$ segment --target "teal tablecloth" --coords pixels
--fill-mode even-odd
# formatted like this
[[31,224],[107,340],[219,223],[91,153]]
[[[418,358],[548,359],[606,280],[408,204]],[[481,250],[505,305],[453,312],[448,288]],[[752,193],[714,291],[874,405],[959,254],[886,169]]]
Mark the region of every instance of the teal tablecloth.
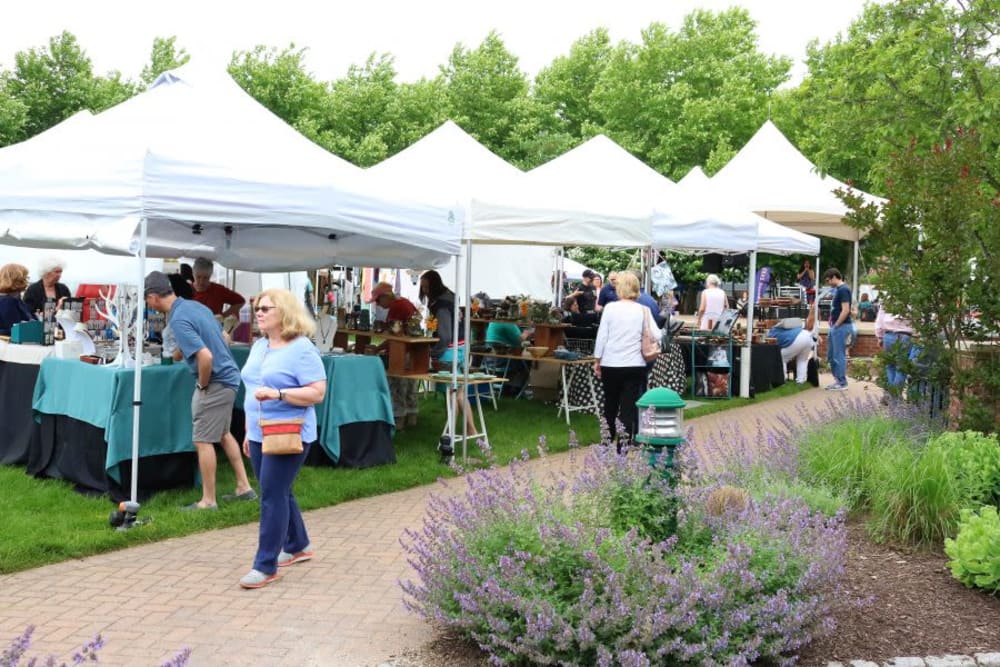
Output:
[[[69,416],[103,429],[107,446],[106,469],[109,476],[120,482],[119,463],[131,460],[133,415],[132,402],[134,376],[132,370],[87,364],[79,361],[50,358],[43,361],[34,390],[32,405],[34,412]],[[316,406],[321,445],[335,464],[341,458],[340,425],[358,422],[382,421],[394,425],[391,399],[384,369],[378,357],[357,355],[323,356],[328,382],[326,395],[322,404]],[[142,407],[140,421],[139,457],[194,451],[190,405],[194,386],[194,377],[183,362],[167,366],[147,366],[142,371]],[[245,363],[249,348],[236,348],[233,353],[240,367]],[[242,384],[235,407],[242,410]]]
[[[110,477],[120,482],[119,464],[132,458],[133,394],[134,370],[87,364],[79,361],[48,358],[42,362],[34,391],[32,405],[34,413],[42,413],[69,416],[104,430],[104,439],[107,444],[106,471]],[[191,397],[194,389],[194,378],[184,363],[165,366],[149,366],[142,369],[142,401],[139,452],[140,457],[194,451],[192,439]]]
[[390,394],[384,368],[379,357],[360,355],[322,356],[327,373],[328,384],[324,401],[316,407],[318,424],[320,429],[320,444],[334,463],[339,462],[341,449],[339,426],[356,422],[384,421],[393,426],[394,421]]

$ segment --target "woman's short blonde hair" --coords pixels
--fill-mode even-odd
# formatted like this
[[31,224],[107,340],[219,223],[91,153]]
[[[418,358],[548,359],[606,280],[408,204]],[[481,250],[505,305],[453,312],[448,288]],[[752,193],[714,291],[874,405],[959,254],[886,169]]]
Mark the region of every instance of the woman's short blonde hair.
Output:
[[17,292],[21,292],[28,286],[28,268],[22,265],[14,263],[10,263],[0,267],[0,293],[7,294]]
[[706,286],[717,287],[721,286],[721,281],[718,275],[714,274],[710,274],[706,277],[705,282]]
[[639,282],[637,277],[629,271],[623,271],[618,273],[617,277],[616,290],[618,297],[624,299],[636,299],[639,295]]
[[278,308],[282,316],[281,325],[281,337],[285,340],[291,340],[299,336],[311,337],[315,330],[316,324],[302,303],[288,290],[277,288],[273,288],[263,291],[255,300],[255,305],[259,303],[261,298],[266,297]]

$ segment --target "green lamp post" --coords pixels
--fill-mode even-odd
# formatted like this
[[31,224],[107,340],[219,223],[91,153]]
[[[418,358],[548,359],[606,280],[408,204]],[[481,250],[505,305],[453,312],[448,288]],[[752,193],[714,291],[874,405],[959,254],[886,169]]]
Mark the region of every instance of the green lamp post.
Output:
[[655,468],[662,464],[661,475],[665,478],[671,477],[674,465],[674,456],[676,448],[684,442],[683,419],[683,411],[686,405],[677,392],[665,387],[658,387],[645,392],[639,399],[636,404],[639,409],[639,426],[636,441],[643,445],[649,464]]

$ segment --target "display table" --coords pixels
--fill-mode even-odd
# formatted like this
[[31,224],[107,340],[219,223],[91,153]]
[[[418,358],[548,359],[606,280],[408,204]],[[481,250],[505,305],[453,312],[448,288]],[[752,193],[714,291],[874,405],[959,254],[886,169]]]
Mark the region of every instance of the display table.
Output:
[[[386,374],[380,359],[372,356],[358,355],[323,355],[322,360],[327,372],[327,390],[323,402],[316,406],[321,448],[332,463],[345,467],[360,468],[396,462],[392,441],[394,418]],[[312,451],[306,463],[317,463]]]
[[0,340],[0,395],[3,399],[0,403],[0,464],[13,465],[26,465],[33,438],[38,438],[37,426],[32,417],[32,396],[41,361],[54,353],[54,346],[18,345]]
[[535,346],[548,347],[550,354],[559,347],[564,345],[565,337],[565,331],[571,325],[559,323],[536,323],[530,326],[534,327],[533,343]]
[[463,435],[461,426],[455,427],[455,418],[458,413],[455,397],[459,395],[468,396],[467,388],[507,382],[505,378],[479,373],[469,377],[462,376],[452,376],[446,373],[415,375],[413,380],[444,384],[446,389],[446,420],[442,432],[442,436],[447,435],[452,428],[454,433],[452,444],[463,443],[463,460],[467,455],[467,449],[465,445],[468,440],[482,440],[489,447],[488,433],[482,408],[481,395],[479,391],[474,391],[472,396],[474,400],[478,417],[478,432]]
[[[780,348],[777,344],[752,344],[751,355],[750,385],[755,393],[765,392],[784,384],[786,379],[785,367],[782,362]],[[733,387],[740,388],[741,361],[743,350],[743,346],[733,343],[734,362]]]
[[[392,442],[394,421],[385,370],[380,359],[374,356],[348,354],[344,355],[323,355],[322,360],[327,374],[327,391],[323,402],[316,407],[320,447],[312,449],[306,461],[307,465],[337,465],[345,467],[360,468],[396,462]],[[244,406],[245,388],[241,383],[234,406],[234,420],[232,431],[241,441],[244,428]],[[249,355],[250,345],[234,345],[230,348],[238,365],[243,368]]]
[[[65,479],[89,490],[113,492],[129,487],[131,474],[134,373],[132,369],[91,365],[79,361],[50,358],[42,361],[33,394],[32,408],[41,427],[38,447],[32,447],[27,464],[29,474]],[[194,389],[194,378],[183,363],[165,366],[149,366],[142,369],[144,403],[141,410],[139,454],[140,460],[139,480],[144,493],[157,489],[192,486],[195,478],[196,457],[191,435],[191,396]]]
[[440,340],[434,337],[394,335],[387,332],[380,332],[338,329],[334,337],[334,345],[346,350],[350,336],[355,337],[355,351],[359,353],[370,344],[373,337],[378,337],[386,343],[387,353],[387,374],[391,376],[409,377],[424,374],[430,367],[430,348]]
[[600,415],[603,396],[598,378],[592,369],[594,357],[586,357],[574,360],[564,360],[552,356],[534,357],[527,357],[520,355],[506,355],[491,353],[478,353],[479,356],[501,359],[514,359],[532,364],[557,364],[560,370],[561,395],[556,416],[565,413],[567,425],[570,425],[570,413],[578,411],[590,412],[596,415]]

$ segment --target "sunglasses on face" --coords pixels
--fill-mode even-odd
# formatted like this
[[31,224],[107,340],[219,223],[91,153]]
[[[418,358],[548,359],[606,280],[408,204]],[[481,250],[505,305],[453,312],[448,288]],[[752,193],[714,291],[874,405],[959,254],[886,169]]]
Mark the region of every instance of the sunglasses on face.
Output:
[[266,313],[277,308],[276,306],[258,306],[254,308],[255,312],[262,312]]

